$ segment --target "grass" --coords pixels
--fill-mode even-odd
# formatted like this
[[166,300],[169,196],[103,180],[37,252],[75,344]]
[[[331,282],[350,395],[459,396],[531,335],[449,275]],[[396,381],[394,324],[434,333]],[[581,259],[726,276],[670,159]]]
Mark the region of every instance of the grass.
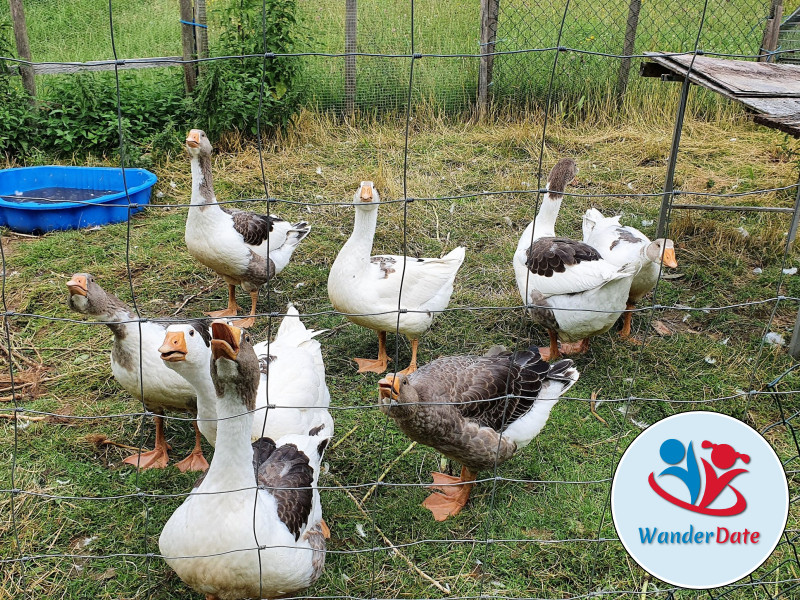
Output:
[[[633,325],[641,347],[620,342],[613,332],[595,339],[588,354],[575,360],[582,374],[571,399],[559,402],[541,436],[497,473],[522,482],[481,483],[461,516],[436,524],[419,505],[427,492],[423,487],[379,487],[362,506],[339,487],[349,485],[358,500],[387,466],[389,483],[424,484],[440,461],[436,452],[418,445],[405,454],[410,441],[374,408],[377,376],[358,376],[349,357],[376,353],[375,336],[331,314],[325,286],[329,267],[352,227],[352,207],[322,204],[348,201],[360,179],[374,179],[386,200],[403,197],[403,127],[378,121],[359,127],[303,112],[295,128],[266,153],[264,165],[272,196],[307,203],[272,207],[281,217],[309,219],[315,229],[259,304],[260,311],[282,311],[290,299],[306,314],[308,326],[331,329],[322,339],[337,432],[321,483],[325,516],[333,531],[325,573],[308,595],[395,598],[445,597],[394,553],[375,532],[373,522],[420,569],[456,596],[565,597],[594,592],[648,591],[655,598],[666,585],[648,579],[617,543],[591,540],[616,537],[606,507],[608,479],[621,453],[645,424],[688,409],[711,409],[734,415],[761,429],[781,417],[773,397],[707,401],[765,385],[793,364],[783,349],[761,345],[774,303],[710,312],[701,309],[786,295],[800,297],[800,278],[781,274],[787,215],[674,212],[669,235],[676,240],[680,277],[661,281],[655,303],[698,308],[637,313]],[[152,424],[132,415],[141,407],[118,387],[108,369],[109,332],[103,327],[27,316],[8,318],[16,367],[42,380],[35,390],[25,387],[18,401],[26,408],[66,415],[17,427],[0,420],[0,489],[19,489],[77,499],[15,495],[0,495],[0,558],[45,554],[71,555],[3,565],[0,596],[119,599],[195,597],[158,557],[125,556],[156,553],[159,530],[195,479],[172,468],[138,473],[120,464],[127,450],[95,444],[98,435],[133,446],[152,446]],[[537,189],[541,118],[459,124],[416,113],[409,144],[408,192],[413,198],[456,195],[485,190]],[[451,307],[513,307],[519,303],[510,262],[518,236],[534,212],[535,195],[516,193],[408,205],[408,250],[411,255],[435,256],[465,244],[468,258],[458,276]],[[180,316],[195,316],[225,303],[222,282],[188,257],[183,242],[185,209],[169,207],[189,200],[190,178],[186,157],[177,156],[155,167],[163,198],[131,220],[129,262],[139,309],[146,317],[171,316],[188,296],[212,288],[189,301]],[[75,318],[66,305],[64,283],[73,272],[90,270],[101,284],[130,302],[126,265],[126,224],[89,231],[60,232],[33,239],[3,232],[8,310],[57,318]],[[546,138],[543,173],[562,155],[574,156],[581,167],[576,194],[658,193],[663,183],[673,124],[667,114],[631,115],[623,122],[550,120]],[[716,122],[688,119],[675,181],[680,189],[725,193],[783,186],[796,181],[797,144],[732,114]],[[453,310],[439,316],[421,343],[421,363],[442,355],[483,352],[496,343],[520,349],[547,339],[519,310]],[[213,162],[219,199],[258,198],[263,192],[257,151],[230,138]],[[612,196],[594,201],[579,196],[566,201],[557,227],[562,234],[579,235],[579,215],[592,203],[653,235],[660,198]],[[403,205],[381,206],[375,251],[402,252]],[[784,545],[754,576],[785,580],[800,577],[789,548]],[[193,441],[188,421],[170,419],[167,434],[176,458],[188,453]],[[659,400],[631,402],[627,419],[614,401],[600,406],[605,425],[591,415],[586,401],[595,389],[606,399],[637,397]],[[797,307],[792,301],[779,303],[770,330],[790,337]],[[793,206],[791,192],[773,192],[717,202]],[[766,435],[784,461],[797,456],[788,431],[778,426]],[[766,597],[766,589],[730,590],[728,598]],[[773,597],[790,599],[789,584],[769,585]],[[90,500],[138,492],[164,497]],[[798,389],[800,376],[791,373],[778,389]],[[260,319],[254,328],[256,339],[265,337],[269,319]],[[674,598],[702,598],[706,593],[679,590]],[[672,331],[659,336],[651,324],[658,319]],[[400,342],[399,364],[407,362],[410,348]],[[800,523],[794,506],[787,527],[795,531]],[[792,251],[785,266],[798,266],[798,254]],[[787,395],[785,409],[794,413],[797,402]]]

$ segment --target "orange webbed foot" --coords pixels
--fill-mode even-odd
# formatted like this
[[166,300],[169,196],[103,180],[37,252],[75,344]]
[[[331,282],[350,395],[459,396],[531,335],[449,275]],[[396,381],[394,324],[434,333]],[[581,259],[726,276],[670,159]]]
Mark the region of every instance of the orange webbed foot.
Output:
[[169,459],[166,448],[156,447],[154,450],[135,454],[127,457],[122,462],[133,466],[143,470],[154,468],[166,468]]
[[252,326],[255,322],[255,317],[252,316],[247,318],[234,320],[232,324],[240,328],[248,328]]
[[388,366],[388,360],[354,358],[353,360],[358,364],[358,373],[370,372],[379,374],[385,372]]
[[202,451],[194,451],[175,465],[181,472],[196,471],[204,472],[209,468],[209,464],[204,457]]
[[432,512],[435,520],[444,522],[448,517],[458,515],[468,501],[472,486],[472,482],[466,482],[461,478],[435,472],[433,476],[433,483],[427,487],[438,491],[432,494],[423,501],[422,505]]
[[320,526],[322,531],[322,533],[325,539],[330,539],[331,535],[330,529],[326,523],[324,519],[323,518],[320,522]]
[[234,308],[228,308],[220,310],[207,312],[203,313],[206,315],[213,318],[221,318],[226,317],[237,316],[238,312],[238,307]]
[[560,344],[560,353],[565,355],[569,355],[580,354],[587,352],[589,348],[589,342],[588,338],[575,343],[564,343]]
[[553,354],[549,346],[541,347],[538,348],[540,355],[543,360],[548,361],[559,358],[560,357],[560,353]]

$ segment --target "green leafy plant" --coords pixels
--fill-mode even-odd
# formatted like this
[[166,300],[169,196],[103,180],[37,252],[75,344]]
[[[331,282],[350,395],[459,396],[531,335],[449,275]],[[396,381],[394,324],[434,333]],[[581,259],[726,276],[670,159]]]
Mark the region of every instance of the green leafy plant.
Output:
[[[260,56],[249,58],[223,59],[206,64],[201,73],[193,104],[193,116],[196,123],[214,137],[226,131],[238,131],[253,135],[257,134],[259,103],[261,98],[261,125],[263,131],[270,133],[286,126],[298,108],[295,82],[298,74],[298,61],[293,58],[265,58]],[[277,54],[290,53],[295,49],[296,23],[295,18],[296,0],[266,0],[264,13],[261,0],[228,1],[214,13],[220,32],[217,56],[263,55],[265,51]]]

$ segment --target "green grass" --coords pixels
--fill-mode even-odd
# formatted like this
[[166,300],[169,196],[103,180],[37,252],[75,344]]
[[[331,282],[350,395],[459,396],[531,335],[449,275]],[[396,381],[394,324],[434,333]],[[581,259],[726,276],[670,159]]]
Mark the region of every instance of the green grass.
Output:
[[[504,478],[534,481],[479,484],[462,515],[436,524],[419,504],[428,491],[421,487],[378,488],[361,508],[338,486],[362,486],[351,491],[359,500],[385,468],[387,483],[425,484],[440,462],[436,451],[417,445],[395,463],[410,441],[375,408],[377,376],[357,376],[350,356],[370,356],[378,349],[374,335],[328,313],[305,319],[309,326],[332,330],[321,338],[337,431],[321,483],[325,516],[332,529],[326,572],[308,594],[388,598],[446,597],[390,550],[365,551],[386,545],[371,521],[396,545],[444,540],[401,547],[409,561],[458,596],[490,595],[560,598],[596,591],[642,591],[646,577],[617,542],[582,541],[616,537],[606,506],[609,478],[620,455],[647,422],[690,409],[716,410],[740,417],[761,428],[779,419],[778,407],[770,396],[706,403],[710,399],[764,386],[793,363],[782,349],[760,346],[773,304],[715,312],[670,310],[636,314],[633,327],[643,346],[625,344],[611,332],[594,340],[589,354],[575,359],[582,376],[568,400],[560,401],[540,437],[497,471]],[[140,406],[117,386],[108,369],[109,332],[103,327],[14,315],[8,320],[16,362],[26,373],[41,362],[46,380],[33,396],[26,387],[18,401],[26,408],[98,419],[54,418],[17,428],[0,420],[0,487],[11,489],[12,461],[15,488],[46,494],[101,497],[136,493],[185,494],[195,479],[174,469],[136,473],[120,461],[129,451],[92,442],[98,434],[124,444],[152,446],[152,425],[135,417],[104,417],[140,411]],[[97,555],[157,553],[157,534],[182,498],[59,499],[17,494],[13,520],[9,494],[0,495],[0,558],[42,554],[78,555],[25,562],[25,589],[30,597],[133,599],[196,598],[159,558]],[[327,271],[352,227],[352,207],[318,205],[349,200],[360,179],[374,179],[386,200],[402,196],[403,130],[385,122],[356,129],[303,113],[297,128],[266,154],[265,167],[273,196],[309,203],[271,207],[284,218],[307,218],[315,229],[258,305],[261,311],[282,311],[291,299],[303,313],[328,312]],[[787,215],[675,212],[671,227],[682,277],[661,282],[656,302],[702,308],[773,297],[778,287]],[[412,255],[436,256],[459,245],[467,246],[467,259],[458,276],[451,307],[516,306],[519,302],[510,262],[519,234],[533,214],[534,195],[509,194],[408,205],[408,249]],[[541,120],[510,123],[450,124],[434,119],[410,135],[408,194],[421,197],[536,187]],[[193,293],[181,316],[198,316],[225,303],[222,282],[190,258],[183,243],[184,210],[161,207],[189,201],[190,175],[184,156],[156,166],[162,199],[131,221],[130,264],[139,309],[146,316],[169,316]],[[103,286],[130,302],[126,271],[126,226],[122,223],[97,230],[54,233],[33,240],[3,231],[8,309],[58,318],[75,318],[65,304],[65,281],[75,271],[91,271]],[[550,122],[544,159],[545,170],[561,155],[574,156],[581,167],[576,193],[654,193],[662,188],[671,133],[670,119],[655,115],[619,124]],[[738,118],[711,123],[687,120],[676,184],[686,190],[739,191],[783,186],[796,180],[796,145]],[[544,343],[547,337],[518,310],[452,311],[439,316],[421,342],[421,363],[442,355],[484,352],[495,343],[517,348]],[[579,215],[592,203],[651,234],[660,199],[609,197],[596,202],[578,197],[565,202],[558,226],[559,233],[579,236]],[[219,199],[249,198],[262,194],[258,154],[249,146],[234,154],[218,153],[213,167]],[[375,251],[402,251],[402,205],[381,206]],[[599,407],[605,425],[590,414],[587,400],[596,389],[605,399],[633,396],[662,400],[631,403],[629,420],[610,402]],[[189,422],[170,419],[167,431],[175,459],[187,455],[193,442]],[[777,579],[800,578],[791,553],[783,546],[754,576],[761,577],[782,562]],[[22,597],[20,564],[4,565],[0,598]],[[790,337],[797,306],[781,302],[770,329]],[[787,430],[776,427],[767,436],[783,460],[796,455]],[[789,193],[767,193],[735,202],[792,206]],[[780,293],[800,297],[798,275],[784,277]],[[764,590],[733,590],[728,598],[766,598]],[[671,336],[658,336],[650,325],[657,318],[675,331]],[[778,389],[798,389],[800,375],[792,374]],[[676,599],[706,598],[705,592],[679,591]],[[267,334],[265,318],[253,327],[257,340]],[[780,598],[791,598],[780,583],[768,590]],[[409,349],[403,341],[398,350],[401,365],[408,361]],[[787,528],[798,529],[798,511],[794,507]],[[797,401],[787,396],[785,409],[795,412]]]

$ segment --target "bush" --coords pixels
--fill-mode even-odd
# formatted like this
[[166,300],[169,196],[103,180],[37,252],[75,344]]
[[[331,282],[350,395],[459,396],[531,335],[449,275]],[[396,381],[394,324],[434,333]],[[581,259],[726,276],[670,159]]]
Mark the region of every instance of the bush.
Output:
[[[203,66],[193,102],[193,115],[195,122],[211,136],[216,137],[227,131],[237,131],[257,135],[257,121],[262,75],[264,79],[261,114],[262,130],[269,134],[287,126],[298,107],[298,98],[295,88],[299,62],[293,58],[259,58],[225,59],[211,62]],[[220,32],[220,45],[215,55],[220,56],[263,54],[265,50],[274,53],[292,53],[295,47],[295,0],[266,0],[266,19],[262,21],[262,0],[242,0],[229,3],[214,13]]]

